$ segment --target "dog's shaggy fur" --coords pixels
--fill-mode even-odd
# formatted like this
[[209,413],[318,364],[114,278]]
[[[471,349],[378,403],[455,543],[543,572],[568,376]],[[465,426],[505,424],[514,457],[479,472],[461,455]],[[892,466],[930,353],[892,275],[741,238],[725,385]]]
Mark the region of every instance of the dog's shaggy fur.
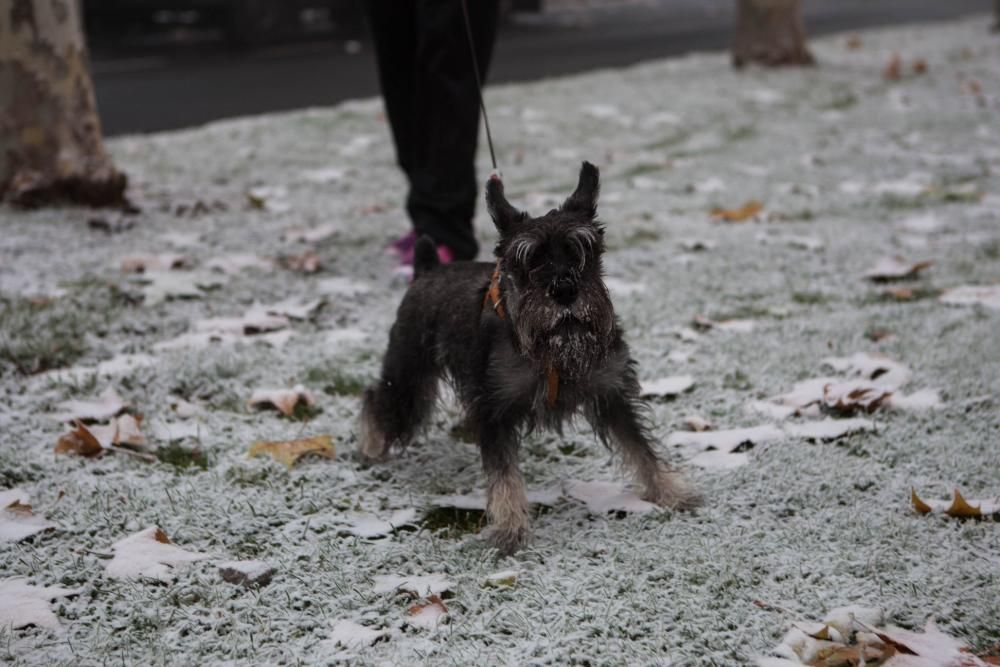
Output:
[[697,504],[697,496],[654,451],[639,392],[636,370],[602,276],[603,230],[595,215],[599,183],[598,169],[584,162],[575,192],[557,209],[535,219],[517,210],[505,199],[502,181],[492,177],[486,188],[486,202],[499,234],[495,264],[463,262],[440,266],[433,243],[424,237],[417,244],[414,280],[399,307],[379,381],[365,391],[362,418],[361,454],[372,461],[385,458],[393,447],[405,447],[424,424],[434,404],[439,380],[446,377],[453,383],[478,442],[488,482],[488,513],[491,542],[504,554],[520,549],[529,537],[529,510],[517,457],[521,433],[539,427],[560,429],[563,422],[582,412],[603,444],[617,450],[644,490],[646,498],[664,507],[687,508]]

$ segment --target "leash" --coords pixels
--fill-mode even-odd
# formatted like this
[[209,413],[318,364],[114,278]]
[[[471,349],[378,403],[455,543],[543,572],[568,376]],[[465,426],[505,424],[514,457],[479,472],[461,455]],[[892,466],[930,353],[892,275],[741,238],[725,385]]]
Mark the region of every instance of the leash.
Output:
[[459,0],[462,8],[470,52],[477,88],[481,112],[483,118],[489,149],[491,159],[494,172],[499,172],[486,109],[483,94],[483,89],[477,57],[469,13],[467,4],[468,0]]

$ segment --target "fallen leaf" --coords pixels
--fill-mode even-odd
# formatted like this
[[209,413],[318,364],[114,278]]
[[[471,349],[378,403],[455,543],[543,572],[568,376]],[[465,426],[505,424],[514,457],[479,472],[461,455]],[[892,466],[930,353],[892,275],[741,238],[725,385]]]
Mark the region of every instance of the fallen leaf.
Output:
[[426,597],[432,595],[439,595],[450,590],[455,585],[442,574],[429,574],[431,575],[409,576],[379,575],[374,577],[374,593],[379,594],[394,592],[405,592],[418,597]]
[[755,200],[748,200],[740,208],[729,209],[718,207],[711,209],[710,213],[713,218],[723,221],[737,223],[746,221],[760,213],[764,207],[763,203]]
[[683,376],[675,376],[645,381],[641,382],[641,386],[640,395],[644,397],[673,397],[688,391],[694,384],[693,376],[685,375]]
[[924,501],[917,494],[915,489],[911,489],[911,501],[915,509],[921,513],[942,513],[955,518],[965,518],[987,516],[1000,514],[1000,496],[991,500],[983,499],[966,500],[958,489],[954,489],[954,497],[951,502],[934,500]]
[[55,598],[79,595],[81,589],[69,589],[58,586],[37,586],[27,583],[27,577],[12,577],[0,581],[0,630],[7,628],[16,629],[33,626],[56,630],[60,628],[59,620],[48,603]]
[[143,301],[146,306],[159,304],[169,299],[200,299],[206,291],[220,287],[224,284],[227,277],[222,274],[214,273],[158,271],[148,271],[139,275],[135,282],[142,283]]
[[882,290],[882,294],[897,301],[912,301],[915,294],[912,287],[889,287],[889,288]]
[[951,305],[967,306],[972,305],[980,305],[995,310],[1000,310],[1000,284],[995,285],[977,286],[962,286],[945,290],[939,298],[939,302]]
[[121,259],[120,264],[121,271],[125,273],[142,273],[148,271],[166,271],[188,267],[190,262],[184,255],[168,253],[163,254],[140,254],[127,256]]
[[964,643],[940,631],[933,619],[929,619],[925,625],[923,634],[893,627],[882,630],[875,630],[875,636],[898,651],[891,659],[884,663],[884,667],[985,667],[986,663],[968,652]]
[[328,639],[320,643],[329,647],[341,647],[355,650],[371,646],[381,639],[388,636],[388,629],[377,630],[361,625],[349,620],[340,620],[335,622]]
[[499,572],[493,573],[486,576],[483,583],[487,588],[506,588],[513,587],[521,573],[519,570],[505,570]]
[[175,568],[189,563],[209,558],[208,554],[187,551],[171,543],[168,537],[160,528],[153,526],[118,541],[112,547],[115,556],[105,564],[105,572],[110,578],[125,579],[148,578],[168,583],[175,579]]
[[916,58],[912,63],[913,72],[918,75],[925,74],[928,70],[928,66],[926,61],[922,58]]
[[73,454],[86,457],[93,457],[103,453],[103,447],[100,442],[85,425],[78,421],[74,430],[60,436],[55,447],[55,454]]
[[0,491],[0,543],[11,542],[17,542],[44,531],[52,530],[57,527],[54,523],[34,514],[28,493],[16,488]]
[[244,586],[248,588],[256,586],[261,587],[270,583],[275,572],[273,567],[260,560],[245,560],[243,561],[229,561],[218,564],[220,576],[226,582]]
[[417,511],[411,508],[396,511],[387,519],[383,520],[372,514],[364,513],[351,513],[343,516],[344,524],[340,529],[342,532],[364,538],[373,538],[382,537],[393,533],[400,527],[412,524],[417,516]]
[[291,416],[294,412],[297,405],[301,402],[307,406],[315,405],[315,399],[310,391],[301,385],[297,385],[290,389],[255,389],[248,401],[248,407],[272,406],[287,416]]
[[301,254],[282,257],[281,262],[286,269],[297,272],[309,274],[318,272],[321,267],[320,257],[315,251],[310,249]]
[[863,43],[861,37],[858,35],[851,35],[846,39],[845,45],[848,50],[858,50],[862,47]]
[[901,79],[902,75],[902,61],[898,53],[893,53],[890,59],[882,71],[882,78],[888,81],[897,81]]
[[883,257],[862,275],[867,279],[874,282],[884,282],[907,279],[915,277],[921,272],[933,265],[933,261],[926,260],[917,262],[909,262],[900,257]]
[[108,387],[100,394],[96,400],[90,401],[73,400],[61,402],[56,406],[61,412],[51,415],[51,418],[61,422],[71,422],[77,420],[86,420],[99,421],[108,419],[117,415],[127,408],[128,404],[122,399],[112,387]]
[[634,513],[646,513],[657,509],[656,505],[640,498],[635,494],[622,488],[617,483],[597,481],[584,482],[580,481],[570,481],[567,485],[567,493],[572,497],[586,504],[589,510],[595,514],[603,515],[613,511],[618,511]]
[[887,405],[893,393],[892,389],[864,381],[849,381],[828,384],[824,387],[823,398],[823,406],[826,411],[846,416],[861,412],[869,414]]
[[448,610],[441,598],[437,595],[430,595],[423,601],[418,602],[410,606],[408,610],[408,615],[407,624],[414,627],[425,629],[435,629],[441,624],[447,622],[448,616]]
[[288,441],[259,441],[252,444],[248,454],[250,458],[267,455],[291,468],[300,458],[308,454],[315,454],[328,458],[335,458],[335,450],[332,444],[332,435],[323,435]]

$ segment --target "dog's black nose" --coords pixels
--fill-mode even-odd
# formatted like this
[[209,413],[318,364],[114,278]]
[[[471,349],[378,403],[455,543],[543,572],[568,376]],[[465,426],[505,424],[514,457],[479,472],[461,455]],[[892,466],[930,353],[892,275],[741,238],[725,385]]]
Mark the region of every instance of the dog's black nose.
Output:
[[578,292],[576,284],[571,278],[566,277],[562,277],[555,280],[550,289],[551,296],[559,305],[568,306],[576,299]]

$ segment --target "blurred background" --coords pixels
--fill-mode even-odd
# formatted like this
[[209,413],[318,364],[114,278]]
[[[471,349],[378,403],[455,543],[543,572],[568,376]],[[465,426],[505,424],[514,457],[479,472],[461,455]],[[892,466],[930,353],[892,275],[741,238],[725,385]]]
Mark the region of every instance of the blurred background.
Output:
[[[99,109],[105,135],[160,131],[196,125],[222,118],[332,104],[346,99],[373,96],[379,92],[361,0],[84,0],[83,6]],[[735,19],[734,0],[503,0],[503,24],[494,57],[489,83],[532,80],[699,51],[728,48]],[[808,35],[894,24],[931,21],[991,10],[991,0],[806,0],[803,7]]]

